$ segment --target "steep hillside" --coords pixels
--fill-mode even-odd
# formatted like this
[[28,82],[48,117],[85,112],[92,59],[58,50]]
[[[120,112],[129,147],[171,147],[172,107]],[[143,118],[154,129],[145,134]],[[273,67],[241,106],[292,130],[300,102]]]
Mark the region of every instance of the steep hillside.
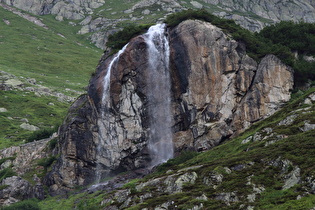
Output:
[[65,27],[60,23],[46,21],[47,25],[44,27],[39,26],[1,7],[0,8],[0,52],[1,56],[0,65],[0,107],[2,111],[0,114],[0,121],[1,125],[0,132],[0,149],[13,145],[16,145],[24,141],[32,140],[32,132],[35,130],[51,129],[52,126],[60,125],[71,102],[79,95],[83,92],[88,83],[89,77],[94,71],[97,62],[102,52],[85,41],[76,36],[74,32]]
[[238,1],[198,0],[192,1],[186,0],[182,1],[176,0],[164,0],[160,1],[154,0],[110,0],[106,1],[100,0],[78,1],[63,1],[15,0],[0,0],[4,3],[18,8],[36,15],[54,15],[55,20],[62,21],[72,20],[72,25],[76,25],[78,33],[86,35],[98,47],[104,49],[108,35],[120,29],[125,25],[131,23],[154,23],[162,19],[167,15],[182,10],[191,9],[204,9],[218,16],[234,20],[242,26],[253,31],[259,31],[265,26],[283,20],[287,20],[311,22],[315,22],[315,15],[314,2],[310,0],[300,0],[292,1],[288,0],[275,2],[270,0]]
[[232,139],[209,151],[197,153],[188,152],[157,167],[153,173],[141,179],[136,179],[129,181],[124,180],[123,175],[119,178],[114,178],[99,185],[95,185],[83,191],[79,190],[66,198],[57,197],[49,198],[39,202],[33,201],[17,204],[22,206],[29,203],[42,209],[153,209],[161,208],[166,209],[311,209],[315,207],[314,159],[315,113],[315,90],[312,89],[304,93],[300,92],[294,95],[292,99],[283,109],[272,116],[256,124],[236,138]]
[[151,26],[147,33],[134,38],[117,54],[108,57],[104,56],[99,64],[95,75],[90,82],[87,95],[81,96],[70,108],[66,119],[60,129],[60,158],[47,179],[52,193],[59,193],[73,188],[77,185],[87,185],[98,179],[124,171],[150,167],[162,162],[177,153],[189,149],[198,151],[207,150],[218,145],[233,135],[235,136],[253,123],[271,115],[290,99],[290,92],[293,88],[293,70],[273,55],[265,55],[259,63],[248,56],[242,44],[232,39],[219,28],[210,23],[197,20],[185,20],[175,27],[167,30],[163,24]]
[[[101,52],[86,39],[88,37],[102,49],[109,34],[132,22],[141,23],[154,22],[175,11],[190,8],[204,8],[226,17],[268,10],[268,1],[258,1],[255,7],[246,6],[232,0],[228,6],[216,1],[99,1],[79,2],[31,1],[1,1],[21,8],[29,12],[1,5],[0,10],[0,84],[0,139],[0,151],[0,204],[7,205],[30,198],[37,198],[12,205],[12,208],[69,209],[144,209],[164,208],[169,209],[254,209],[309,209],[315,207],[314,158],[314,138],[315,122],[314,115],[315,89],[295,93],[290,100],[294,76],[292,65],[302,80],[304,89],[313,84],[307,80],[314,79],[314,50],[303,42],[291,42],[294,46],[286,46],[287,37],[296,40],[296,35],[307,36],[307,42],[311,43],[315,41],[313,26],[300,24],[300,30],[290,23],[284,23],[284,27],[272,27],[259,34],[239,29],[230,21],[211,23],[194,19],[168,26],[161,24],[153,26],[143,35],[135,37],[116,54],[105,53],[100,60],[95,73],[94,69]],[[296,1],[293,8],[291,0],[281,5],[281,11],[270,10],[267,16],[248,15],[240,21],[256,19],[250,25],[257,31],[255,24],[269,23],[270,18],[277,21],[300,13],[302,7],[305,20],[312,21],[312,2]],[[80,97],[72,104],[57,136],[51,134],[56,132],[70,103]],[[283,39],[277,40],[273,34],[285,35]],[[139,29],[146,29],[149,25],[141,25]],[[90,84],[85,88],[90,77]]]

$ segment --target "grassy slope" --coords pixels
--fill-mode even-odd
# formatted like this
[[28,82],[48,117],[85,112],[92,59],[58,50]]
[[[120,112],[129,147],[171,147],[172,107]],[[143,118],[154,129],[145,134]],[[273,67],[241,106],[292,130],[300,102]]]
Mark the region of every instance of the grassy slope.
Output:
[[[23,78],[35,78],[37,83],[47,87],[54,91],[59,92],[76,97],[79,93],[75,91],[84,91],[84,87],[87,87],[90,74],[94,71],[102,52],[88,43],[83,37],[75,34],[79,27],[68,26],[68,22],[57,23],[52,16],[43,16],[43,22],[49,27],[49,31],[40,27],[0,7],[0,70],[14,75],[23,81]],[[70,103],[60,102],[54,97],[38,97],[32,93],[16,90],[14,91],[0,91],[0,107],[6,108],[8,112],[0,113],[0,149],[10,146],[19,144],[29,136],[33,132],[24,130],[19,127],[23,118],[27,118],[30,124],[35,125],[42,129],[51,127],[61,123],[65,116]],[[10,21],[10,25],[4,24],[3,18]],[[53,106],[47,104],[53,102]],[[66,38],[60,37],[59,33]],[[75,90],[73,91],[67,91],[67,89]],[[29,83],[24,85],[31,86]]]
[[[0,91],[0,107],[7,107],[8,112],[0,113],[0,126],[1,130],[0,135],[0,149],[5,148],[12,145],[18,145],[26,139],[31,135],[32,131],[25,130],[18,127],[23,123],[22,119],[27,118],[30,124],[38,126],[40,129],[49,128],[52,126],[60,125],[66,114],[69,104],[57,101],[54,97],[38,97],[34,95],[35,94],[30,92],[14,91]],[[49,105],[49,103],[53,103],[55,105]]]
[[[77,90],[82,90],[87,84],[90,74],[94,71],[101,54],[100,50],[85,43],[81,46],[78,43],[83,41],[75,35],[75,31],[72,27],[63,25],[51,20],[52,18],[48,16],[44,16],[44,22],[49,26],[50,30],[39,27],[30,22],[19,17],[1,8],[0,9],[0,20],[4,19],[8,19],[11,24],[7,25],[2,21],[0,21],[1,34],[0,39],[0,50],[1,54],[0,69],[15,75],[34,78],[42,82],[42,85],[61,91],[65,88],[69,88]],[[66,38],[61,37],[57,33],[63,34]]]
[[[211,150],[188,157],[178,157],[159,167],[156,172],[146,177],[142,180],[136,180],[136,184],[154,178],[165,176],[166,171],[173,170],[174,174],[177,170],[196,165],[203,165],[198,169],[193,169],[199,175],[195,184],[187,184],[184,188],[183,192],[165,196],[157,195],[130,209],[139,209],[152,206],[173,200],[179,209],[187,209],[201,203],[206,207],[210,209],[238,209],[241,203],[250,206],[254,206],[258,209],[309,209],[315,206],[315,195],[306,193],[307,184],[304,182],[286,190],[281,190],[285,180],[281,176],[281,168],[268,165],[268,161],[273,161],[281,157],[282,160],[289,160],[293,163],[290,170],[297,166],[301,169],[301,180],[305,181],[306,177],[314,176],[315,172],[314,159],[315,159],[314,146],[315,129],[304,133],[298,128],[302,126],[303,122],[315,123],[315,105],[310,106],[303,103],[306,96],[310,93],[315,92],[314,88],[292,101],[280,111],[274,115],[256,124],[238,137],[231,140]],[[98,209],[102,208],[100,202],[111,195],[101,192],[97,192],[92,194],[83,193],[72,195],[65,199],[58,197],[53,197],[39,202],[39,206],[43,209],[71,209],[75,207],[79,209]],[[273,129],[274,133],[287,135],[287,137],[268,146],[264,146],[266,142],[273,140],[273,136],[264,140],[242,144],[242,140],[259,132],[267,136],[261,130],[268,127]],[[223,174],[224,178],[222,183],[216,190],[203,184],[203,178],[209,175],[213,171]],[[226,206],[223,202],[213,199],[216,194],[221,192],[236,192],[241,201],[240,203],[231,203],[231,206]],[[256,187],[263,186],[266,190],[259,195],[257,193],[255,202],[247,202],[247,195],[252,192],[253,186],[247,184],[247,177],[251,177],[251,181]],[[293,113],[298,113],[298,116],[292,124],[288,126],[279,126],[278,123]],[[240,164],[246,165],[245,169],[233,171],[229,174],[225,173],[223,167],[231,168]],[[137,192],[134,188],[135,184],[132,180],[129,185],[125,185],[125,187],[131,186],[132,195],[140,195],[145,192]],[[195,199],[200,195],[205,194],[209,199],[207,201]],[[302,108],[307,108],[307,111],[295,111]],[[301,194],[301,199],[295,199]],[[160,193],[150,190],[151,193]]]

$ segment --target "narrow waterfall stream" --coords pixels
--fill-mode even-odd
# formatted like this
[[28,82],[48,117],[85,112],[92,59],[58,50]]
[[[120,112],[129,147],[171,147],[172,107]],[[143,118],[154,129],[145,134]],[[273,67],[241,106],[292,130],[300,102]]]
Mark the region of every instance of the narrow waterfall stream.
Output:
[[[147,144],[151,160],[150,167],[152,167],[162,163],[173,157],[173,150],[172,131],[171,127],[172,123],[171,104],[171,86],[169,68],[169,59],[170,53],[168,40],[165,34],[165,24],[158,24],[149,28],[147,33],[142,36],[147,45],[148,65],[146,71],[146,85],[147,83],[146,94],[148,106],[148,110],[149,126],[147,136]],[[100,183],[102,179],[108,170],[108,165],[112,164],[111,158],[120,158],[116,155],[120,152],[118,147],[121,143],[116,134],[110,132],[115,131],[115,120],[109,111],[111,107],[110,94],[110,86],[111,72],[119,60],[120,56],[125,50],[127,45],[122,49],[121,49],[108,65],[106,74],[103,79],[103,90],[101,110],[101,115],[98,122],[99,130],[99,141],[97,146],[96,159],[97,157],[96,174],[96,183]]]
[[172,124],[171,103],[171,86],[169,70],[169,61],[170,53],[168,40],[165,34],[165,24],[158,24],[153,26],[152,26],[144,36],[146,42],[148,47],[148,51],[149,65],[147,81],[148,87],[148,92],[149,114],[150,124],[148,146],[151,158],[152,159],[151,166],[154,166],[162,163],[173,157],[174,150],[173,146],[171,124]]
[[101,181],[103,172],[102,160],[100,156],[101,152],[103,148],[106,144],[105,142],[111,139],[110,126],[109,114],[109,110],[111,105],[110,100],[110,80],[112,68],[115,63],[118,62],[120,56],[125,50],[128,45],[127,43],[121,50],[120,50],[112,60],[109,65],[108,65],[106,74],[103,81],[103,85],[102,106],[101,120],[98,124],[100,128],[99,131],[99,142],[97,146],[97,152],[96,156],[98,156],[99,157],[97,161],[96,172],[96,183],[98,183]]

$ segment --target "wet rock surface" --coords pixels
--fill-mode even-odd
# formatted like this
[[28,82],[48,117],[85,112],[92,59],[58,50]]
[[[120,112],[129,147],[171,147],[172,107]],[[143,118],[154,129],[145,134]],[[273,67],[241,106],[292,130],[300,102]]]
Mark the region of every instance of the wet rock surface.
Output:
[[[293,71],[273,55],[268,55],[258,64],[248,56],[239,43],[231,39],[218,28],[206,22],[189,20],[168,31],[170,46],[170,61],[172,117],[173,140],[176,152],[186,149],[191,149],[199,151],[206,150],[215,146],[226,139],[237,134],[247,128],[254,122],[263,119],[278,110],[290,97],[290,91],[293,86]],[[67,118],[60,130],[61,139],[59,143],[61,157],[46,181],[53,191],[68,190],[77,185],[85,185],[93,182],[98,162],[101,161],[103,170],[109,175],[118,173],[122,171],[147,167],[150,161],[147,145],[150,114],[148,110],[147,73],[149,65],[148,61],[147,46],[143,37],[139,36],[132,40],[113,67],[110,82],[110,101],[111,105],[106,119],[101,115],[104,78],[109,64],[113,56],[102,58],[97,68],[96,76],[91,79],[87,94],[79,98],[73,105],[70,110]],[[99,141],[99,131],[105,128],[101,126],[103,122],[109,123],[113,138],[103,146],[104,159],[99,160],[96,152]]]

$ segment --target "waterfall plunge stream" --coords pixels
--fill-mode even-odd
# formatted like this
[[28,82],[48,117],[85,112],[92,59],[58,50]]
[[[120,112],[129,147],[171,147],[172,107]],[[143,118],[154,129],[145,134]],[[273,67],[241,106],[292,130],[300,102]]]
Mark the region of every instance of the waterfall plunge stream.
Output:
[[[103,92],[101,106],[102,110],[101,115],[101,122],[99,123],[98,124],[100,128],[99,137],[99,142],[97,146],[97,156],[100,156],[102,150],[108,140],[112,139],[110,131],[109,110],[111,105],[110,100],[110,80],[112,68],[115,63],[118,62],[120,55],[124,52],[128,45],[128,44],[121,49],[108,65],[106,74],[103,80]],[[103,167],[98,158],[97,162],[96,171],[96,183],[98,183],[101,181],[103,172]]]
[[[170,91],[171,87],[169,71],[169,58],[170,54],[168,41],[165,35],[165,24],[158,24],[151,27],[143,37],[147,43],[148,55],[147,89],[148,111],[150,123],[148,134],[148,146],[151,159],[151,167],[162,163],[173,157],[174,150],[173,148],[171,124],[172,123],[171,104],[171,95]],[[101,154],[104,152],[104,147],[107,147],[107,155],[111,156],[112,152],[110,148],[114,148],[110,144],[116,141],[111,134],[111,123],[109,118],[110,100],[110,80],[112,68],[119,60],[120,55],[124,52],[127,46],[127,44],[112,60],[108,66],[106,74],[103,80],[102,108],[101,119],[98,124],[100,129],[99,136],[99,142],[97,146],[97,155],[96,182],[100,183],[105,170],[104,170],[102,162],[107,162]]]
[[148,51],[149,65],[147,81],[148,89],[148,95],[150,127],[148,145],[149,151],[152,159],[151,166],[154,166],[162,163],[173,157],[173,146],[171,124],[172,124],[171,103],[171,86],[169,70],[169,61],[170,53],[168,40],[165,34],[165,24],[158,24],[151,27],[144,36],[148,47]]

